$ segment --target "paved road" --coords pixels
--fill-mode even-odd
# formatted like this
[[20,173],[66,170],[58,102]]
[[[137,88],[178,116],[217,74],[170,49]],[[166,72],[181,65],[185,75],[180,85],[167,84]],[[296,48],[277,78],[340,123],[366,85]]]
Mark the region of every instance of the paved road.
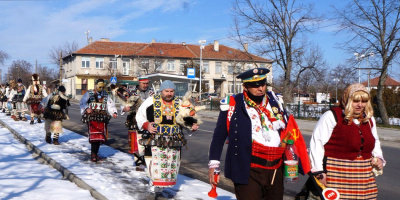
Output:
[[[216,121],[217,113],[208,111],[203,112],[203,123],[199,130],[190,136],[185,136],[188,140],[188,147],[182,149],[182,162],[180,172],[181,174],[207,182],[207,176],[208,170],[207,166],[208,160],[208,151]],[[379,193],[379,199],[397,199],[396,196],[400,196],[400,191],[396,188],[397,178],[400,177],[400,171],[395,167],[400,165],[400,161],[396,158],[400,153],[399,143],[392,141],[399,141],[398,137],[395,133],[400,134],[398,130],[379,128],[378,131],[380,137],[389,141],[382,141],[383,150],[388,163],[384,171],[384,175],[377,178]],[[127,137],[127,129],[124,124],[125,120],[125,116],[120,116],[116,119],[112,119],[109,125],[109,140],[106,144],[124,152],[128,152]],[[87,129],[86,125],[80,122],[80,115],[77,103],[73,103],[69,110],[71,121],[65,121],[64,126],[69,129],[81,134],[87,135]],[[314,127],[316,123],[315,121],[297,120],[307,145],[309,145],[310,138]],[[307,177],[301,177],[299,183],[285,185],[285,199],[289,199],[299,192]],[[231,181],[223,178],[219,187],[233,192],[233,187]],[[221,159],[222,169],[223,169],[226,145]]]

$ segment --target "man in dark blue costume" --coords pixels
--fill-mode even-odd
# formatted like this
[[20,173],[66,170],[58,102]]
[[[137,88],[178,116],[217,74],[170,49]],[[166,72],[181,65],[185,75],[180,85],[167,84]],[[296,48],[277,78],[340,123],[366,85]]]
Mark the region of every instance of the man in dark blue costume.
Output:
[[226,156],[225,167],[225,176],[233,181],[235,189],[235,193],[238,200],[249,199],[283,199],[283,181],[282,158],[284,148],[279,146],[281,142],[280,135],[281,130],[284,129],[287,122],[287,117],[286,113],[274,92],[266,92],[267,88],[266,83],[266,75],[270,69],[262,68],[255,68],[241,74],[236,77],[242,79],[243,85],[243,92],[236,95],[227,97],[221,101],[221,109],[210,147],[209,156],[209,178],[212,185],[218,184],[214,179],[214,170],[219,167],[223,146],[227,139],[229,142]]

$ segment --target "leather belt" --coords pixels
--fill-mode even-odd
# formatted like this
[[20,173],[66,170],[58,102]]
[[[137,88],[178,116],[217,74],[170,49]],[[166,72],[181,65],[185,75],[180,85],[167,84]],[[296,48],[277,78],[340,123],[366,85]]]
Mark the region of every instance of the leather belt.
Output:
[[252,155],[251,159],[251,163],[257,164],[262,166],[271,167],[276,165],[279,164],[279,163],[281,159],[277,159],[272,161],[269,161],[259,157]]

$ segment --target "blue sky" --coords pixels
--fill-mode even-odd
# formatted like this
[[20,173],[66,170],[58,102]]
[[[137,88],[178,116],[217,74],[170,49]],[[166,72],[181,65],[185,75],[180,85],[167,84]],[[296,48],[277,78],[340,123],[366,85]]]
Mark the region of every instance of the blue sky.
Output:
[[[208,43],[218,39],[221,44],[237,47],[235,43],[227,38],[232,24],[231,0],[67,0],[7,1],[0,1],[0,49],[8,53],[12,57],[2,66],[3,72],[14,60],[23,59],[34,64],[37,58],[39,64],[50,67],[55,66],[50,63],[49,54],[52,48],[68,42],[76,41],[81,48],[87,44],[85,31],[90,30],[89,36],[96,40],[103,38],[108,38],[112,41],[133,42],[149,42],[153,39],[159,42],[168,42],[197,44],[198,40],[205,39]],[[312,41],[318,44],[324,52],[327,63],[333,66],[344,62],[354,55],[349,55],[342,50],[335,48],[335,43],[343,39],[341,37],[333,34],[334,27],[328,24],[317,33],[312,35]],[[307,0],[307,2],[315,3],[317,10],[322,13],[326,13],[329,9],[330,1]]]

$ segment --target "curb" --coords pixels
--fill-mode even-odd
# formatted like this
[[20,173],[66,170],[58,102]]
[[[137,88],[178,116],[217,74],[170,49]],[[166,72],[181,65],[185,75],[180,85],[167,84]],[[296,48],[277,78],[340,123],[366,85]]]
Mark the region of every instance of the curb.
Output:
[[22,136],[16,131],[6,124],[1,120],[0,119],[0,124],[9,129],[12,134],[22,143],[26,146],[28,150],[32,151],[54,168],[60,172],[65,178],[74,183],[79,187],[86,190],[89,190],[92,197],[98,200],[108,200],[105,196],[100,193],[77,176],[59,163],[55,160],[50,157],[38,148],[25,138]]

